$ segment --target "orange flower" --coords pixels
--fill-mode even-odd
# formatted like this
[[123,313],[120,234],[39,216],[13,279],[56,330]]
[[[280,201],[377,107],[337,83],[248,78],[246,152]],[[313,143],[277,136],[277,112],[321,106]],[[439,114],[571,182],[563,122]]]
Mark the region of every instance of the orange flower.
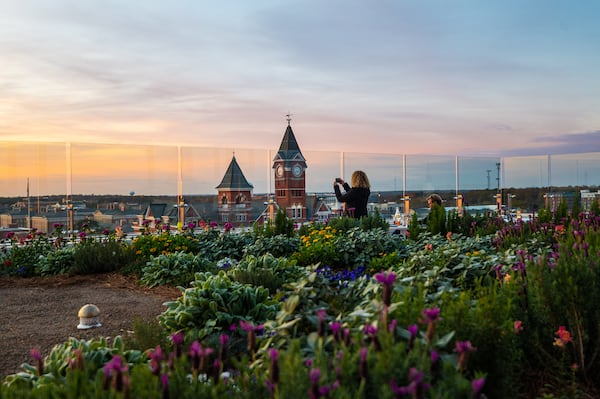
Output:
[[554,229],[556,233],[560,234],[564,234],[565,233],[565,229],[564,225],[556,225]]
[[554,344],[555,346],[564,347],[567,343],[572,342],[572,338],[570,332],[566,330],[567,329],[563,326],[559,326],[559,328],[555,333],[555,335],[559,338],[555,338]]
[[430,251],[433,249],[433,245],[431,243],[427,243],[425,246],[425,250]]

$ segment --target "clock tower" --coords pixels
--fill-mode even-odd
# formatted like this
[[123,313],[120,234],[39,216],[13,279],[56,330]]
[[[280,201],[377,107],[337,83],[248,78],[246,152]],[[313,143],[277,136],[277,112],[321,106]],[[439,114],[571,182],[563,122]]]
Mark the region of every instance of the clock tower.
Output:
[[288,113],[287,118],[288,124],[282,141],[278,151],[273,161],[275,196],[275,201],[280,209],[284,209],[288,218],[298,221],[305,221],[307,218],[306,209],[305,170],[307,166],[304,158],[300,150],[292,129],[290,116]]

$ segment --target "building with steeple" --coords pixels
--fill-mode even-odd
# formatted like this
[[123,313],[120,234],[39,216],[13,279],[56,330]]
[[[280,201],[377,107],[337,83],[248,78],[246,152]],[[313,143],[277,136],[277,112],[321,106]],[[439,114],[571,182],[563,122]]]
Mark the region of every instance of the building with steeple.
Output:
[[303,221],[307,220],[305,172],[307,166],[306,161],[301,152],[290,124],[291,121],[289,113],[287,119],[288,124],[278,151],[273,160],[275,199],[277,206],[285,211],[288,218],[298,221]]
[[236,226],[252,223],[252,193],[253,185],[247,181],[234,155],[229,165],[221,182],[216,188],[218,191],[218,211],[217,209],[219,223],[224,223],[229,222]]

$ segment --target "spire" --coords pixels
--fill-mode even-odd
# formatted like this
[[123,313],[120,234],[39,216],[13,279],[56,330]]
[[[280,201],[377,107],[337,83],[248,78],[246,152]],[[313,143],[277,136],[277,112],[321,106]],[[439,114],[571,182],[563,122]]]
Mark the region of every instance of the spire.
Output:
[[306,166],[305,158],[304,158],[301,152],[293,131],[291,127],[291,115],[289,112],[286,116],[288,124],[285,131],[284,136],[281,143],[277,154],[274,160],[293,161],[291,160],[300,161],[305,168]]
[[245,177],[234,155],[233,155],[232,159],[222,180],[220,184],[215,188],[220,189],[235,189],[242,190],[247,189],[249,190],[253,188],[253,185],[248,182]]

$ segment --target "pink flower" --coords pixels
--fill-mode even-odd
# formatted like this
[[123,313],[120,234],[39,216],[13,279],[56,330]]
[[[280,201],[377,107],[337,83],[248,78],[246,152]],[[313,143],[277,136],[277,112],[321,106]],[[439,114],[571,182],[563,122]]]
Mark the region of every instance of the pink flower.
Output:
[[514,330],[515,334],[518,334],[521,330],[522,332],[523,327],[522,325],[522,321],[518,320],[517,319],[514,323]]

